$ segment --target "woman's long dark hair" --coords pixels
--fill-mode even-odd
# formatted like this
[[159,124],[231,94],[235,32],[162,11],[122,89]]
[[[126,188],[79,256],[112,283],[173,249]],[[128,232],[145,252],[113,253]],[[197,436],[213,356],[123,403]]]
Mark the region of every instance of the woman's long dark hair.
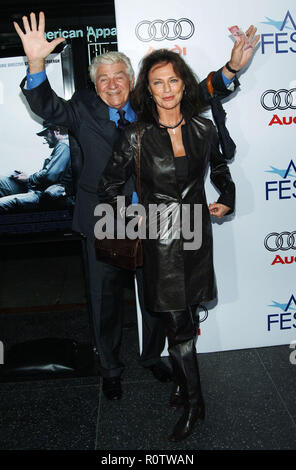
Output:
[[185,87],[181,103],[181,111],[186,121],[190,119],[195,115],[199,115],[204,110],[204,106],[202,102],[199,84],[198,80],[194,73],[179,54],[165,49],[159,49],[144,57],[141,63],[141,66],[135,87],[131,94],[130,98],[131,104],[138,117],[138,120],[150,123],[155,120],[158,121],[158,116],[155,104],[148,89],[148,76],[150,69],[157,64],[164,63],[164,64],[171,63],[176,74],[181,78],[184,83]]

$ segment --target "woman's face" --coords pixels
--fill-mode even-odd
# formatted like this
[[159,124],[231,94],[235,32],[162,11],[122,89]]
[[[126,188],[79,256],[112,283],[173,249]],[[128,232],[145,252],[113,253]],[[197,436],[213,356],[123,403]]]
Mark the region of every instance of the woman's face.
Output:
[[153,66],[148,73],[148,80],[149,86],[148,88],[156,104],[158,111],[162,110],[171,110],[180,107],[180,103],[182,99],[184,87],[184,83],[180,77],[175,73],[172,63],[167,63],[165,64],[161,63]]

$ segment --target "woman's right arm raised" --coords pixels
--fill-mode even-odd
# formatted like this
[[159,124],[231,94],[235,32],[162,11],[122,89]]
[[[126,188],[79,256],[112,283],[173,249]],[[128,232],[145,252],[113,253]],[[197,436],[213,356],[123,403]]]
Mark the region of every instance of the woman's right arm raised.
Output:
[[64,41],[64,38],[57,38],[48,43],[44,35],[45,29],[45,16],[43,12],[39,12],[39,23],[37,23],[35,12],[30,13],[30,22],[25,15],[22,19],[25,33],[16,22],[13,22],[15,29],[21,40],[26,55],[28,60],[29,72],[31,74],[41,72],[45,67],[45,60],[48,55],[53,52],[57,45]]

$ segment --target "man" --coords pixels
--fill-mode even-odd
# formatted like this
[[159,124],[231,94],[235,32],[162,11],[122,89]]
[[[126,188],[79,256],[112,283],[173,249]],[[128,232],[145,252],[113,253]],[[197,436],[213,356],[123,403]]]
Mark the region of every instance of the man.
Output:
[[36,135],[43,137],[49,148],[53,149],[51,155],[45,159],[42,169],[29,176],[25,173],[20,171],[15,171],[12,176],[0,178],[0,213],[5,213],[13,211],[36,209],[42,201],[48,201],[60,198],[66,195],[66,187],[71,184],[72,177],[71,172],[70,150],[69,146],[67,129],[45,122],[43,130]]
[[[21,39],[28,59],[29,73],[21,86],[31,108],[37,114],[58,124],[66,126],[79,142],[84,156],[84,163],[79,182],[74,213],[73,229],[84,234],[87,238],[92,311],[96,345],[100,361],[100,372],[103,378],[103,391],[108,399],[120,399],[122,394],[120,377],[124,367],[119,358],[119,350],[122,328],[122,287],[120,278],[122,273],[119,269],[107,265],[96,260],[94,248],[94,209],[99,202],[97,193],[99,180],[110,156],[113,145],[120,134],[120,128],[128,122],[136,121],[136,117],[128,101],[134,82],[134,75],[129,59],[122,53],[108,53],[98,57],[90,68],[90,74],[95,86],[96,93],[89,90],[83,90],[75,93],[70,101],[64,101],[53,92],[45,75],[45,59],[64,38],[57,38],[50,43],[44,38],[45,24],[44,14],[40,12],[38,25],[34,13],[30,13],[30,24],[27,17],[23,17],[24,33],[17,23],[13,24]],[[160,361],[160,355],[164,345],[165,333],[160,320],[149,315],[144,309],[142,302],[142,285],[139,271],[137,277],[143,322],[143,348],[140,361],[143,366],[150,369],[156,378],[162,381],[170,380],[170,374]],[[231,93],[224,85],[234,79],[235,73],[230,70],[240,70],[248,61],[251,55],[251,51],[243,51],[243,42],[235,44],[228,67],[216,73],[212,80],[215,91],[224,97]],[[256,29],[251,26],[246,34],[254,44],[258,41],[254,36]],[[203,85],[203,94],[207,97],[206,87]],[[238,82],[234,80],[237,87]]]

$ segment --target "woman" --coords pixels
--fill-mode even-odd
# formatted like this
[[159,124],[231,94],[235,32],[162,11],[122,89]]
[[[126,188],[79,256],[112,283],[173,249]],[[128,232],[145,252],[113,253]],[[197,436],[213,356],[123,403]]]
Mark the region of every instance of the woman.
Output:
[[[169,350],[174,376],[174,386],[170,401],[172,406],[183,405],[184,411],[170,436],[170,441],[179,441],[190,435],[198,419],[204,419],[205,411],[201,389],[195,344],[195,330],[192,313],[200,303],[212,300],[216,294],[212,254],[212,236],[210,214],[220,218],[234,210],[235,187],[228,168],[219,150],[218,138],[212,122],[199,116],[201,109],[198,84],[192,71],[178,54],[165,50],[158,50],[144,58],[132,97],[132,105],[138,116],[138,123],[141,133],[141,202],[149,214],[149,204],[162,204],[162,215],[166,215],[170,223],[163,227],[160,221],[156,238],[143,240],[144,260],[143,266],[145,303],[148,310],[163,317],[167,330]],[[103,174],[99,189],[102,202],[115,202],[126,180],[132,175],[136,176],[137,140],[137,126],[133,124],[127,128]],[[190,208],[190,228],[202,232],[202,245],[197,249],[185,249],[184,236],[176,237],[174,221],[181,215],[183,226],[186,221],[182,210],[185,205]],[[209,163],[211,169],[210,178],[221,193],[218,201],[207,206],[204,188],[204,180]],[[193,227],[194,204],[202,208],[202,219]],[[152,216],[150,224],[156,221]]]

